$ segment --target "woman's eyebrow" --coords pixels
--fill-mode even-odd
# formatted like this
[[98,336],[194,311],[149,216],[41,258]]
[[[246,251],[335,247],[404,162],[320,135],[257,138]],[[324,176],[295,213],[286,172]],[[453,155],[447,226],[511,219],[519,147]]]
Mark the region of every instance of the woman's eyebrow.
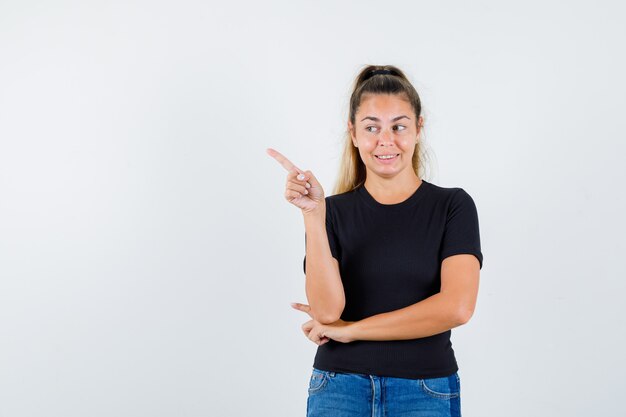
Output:
[[[363,121],[367,119],[370,119],[379,123],[380,119],[373,116],[367,116],[360,121]],[[410,118],[404,115],[400,115],[402,116],[398,116],[390,120],[393,122],[403,118],[406,118],[410,120]]]

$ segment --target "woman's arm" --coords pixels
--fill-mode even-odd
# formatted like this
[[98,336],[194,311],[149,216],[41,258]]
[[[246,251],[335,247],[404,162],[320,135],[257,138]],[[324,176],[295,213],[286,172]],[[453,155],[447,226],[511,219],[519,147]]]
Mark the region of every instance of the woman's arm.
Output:
[[339,319],[345,306],[345,297],[343,285],[340,275],[338,261],[332,256],[328,240],[326,225],[326,208],[324,202],[323,209],[303,214],[306,234],[306,273],[305,290],[313,318],[323,324],[333,323]]
[[[426,337],[441,333],[468,322],[474,312],[478,290],[480,266],[476,256],[468,254],[457,254],[446,258],[442,263],[440,292],[412,305],[396,310],[374,315],[358,321],[350,322],[339,320],[335,323],[323,324],[310,320],[303,325],[303,331],[309,339],[318,344],[322,344],[331,339],[344,343],[360,340],[380,341],[413,339]],[[293,307],[306,312],[304,306],[297,305]]]
[[350,340],[362,340],[381,341],[414,339],[426,337],[441,333],[465,323],[457,313],[458,309],[456,301],[446,294],[438,293],[417,303],[404,308],[371,316],[353,323],[349,326]]
[[419,302],[400,309],[371,316],[359,321],[351,323],[349,327],[350,338],[354,340],[399,340],[421,338],[441,333],[464,324],[472,317],[475,306],[478,291],[479,275],[479,263],[475,255],[465,254],[459,254],[445,258],[442,263],[441,276],[441,291]]
[[[404,308],[371,316],[358,321],[347,322],[340,319],[332,323],[323,324],[314,319],[303,324],[302,329],[304,333],[310,340],[319,345],[326,343],[330,339],[344,343],[348,343],[359,340],[380,341],[403,340],[420,338],[438,334],[463,324],[463,321],[453,314],[455,302],[449,296],[439,293],[417,303]],[[298,304],[294,308],[306,312],[306,305]]]
[[320,323],[331,323],[337,321],[341,315],[345,306],[345,298],[343,286],[340,275],[338,261],[332,256],[326,228],[326,202],[321,184],[310,170],[302,171],[280,153],[272,148],[268,148],[267,153],[276,160],[288,171],[285,196],[288,201],[301,209],[304,217],[306,237],[306,279],[305,290],[311,309],[310,314]]

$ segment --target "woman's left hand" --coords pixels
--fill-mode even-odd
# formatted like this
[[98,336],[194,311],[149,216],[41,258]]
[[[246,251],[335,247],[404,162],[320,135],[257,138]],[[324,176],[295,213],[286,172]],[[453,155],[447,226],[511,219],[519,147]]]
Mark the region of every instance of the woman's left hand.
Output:
[[355,322],[351,322],[345,321],[340,319],[330,324],[320,324],[317,320],[313,319],[310,313],[310,306],[305,304],[297,303],[291,303],[292,307],[297,310],[307,313],[312,319],[306,322],[302,325],[302,329],[306,337],[315,343],[321,346],[322,344],[326,343],[331,339],[338,342],[344,343],[348,343],[355,340],[352,336],[350,330],[350,325]]

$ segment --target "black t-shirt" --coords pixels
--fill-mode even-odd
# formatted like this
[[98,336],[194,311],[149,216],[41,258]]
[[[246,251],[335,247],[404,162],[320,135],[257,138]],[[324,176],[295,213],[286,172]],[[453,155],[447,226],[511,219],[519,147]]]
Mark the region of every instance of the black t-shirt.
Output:
[[[482,267],[483,259],[480,243],[477,209],[471,196],[461,188],[444,188],[423,180],[421,184],[409,198],[397,204],[381,204],[374,199],[363,185],[349,192],[326,197],[326,228],[332,256],[338,260],[346,301],[341,318],[346,321],[357,321],[370,316],[403,308],[440,292],[441,263],[444,258],[457,254],[474,254]],[[448,331],[439,334],[411,340],[337,342],[332,339],[318,347],[313,366],[322,370],[408,378],[432,378],[452,375],[458,368]],[[303,267],[306,273],[306,254]]]

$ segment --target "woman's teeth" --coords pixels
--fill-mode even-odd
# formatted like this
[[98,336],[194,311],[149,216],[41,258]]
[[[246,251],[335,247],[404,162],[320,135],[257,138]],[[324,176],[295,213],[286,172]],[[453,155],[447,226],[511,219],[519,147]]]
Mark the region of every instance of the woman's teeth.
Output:
[[390,159],[394,158],[400,154],[396,154],[394,155],[377,155],[376,157],[380,159]]

